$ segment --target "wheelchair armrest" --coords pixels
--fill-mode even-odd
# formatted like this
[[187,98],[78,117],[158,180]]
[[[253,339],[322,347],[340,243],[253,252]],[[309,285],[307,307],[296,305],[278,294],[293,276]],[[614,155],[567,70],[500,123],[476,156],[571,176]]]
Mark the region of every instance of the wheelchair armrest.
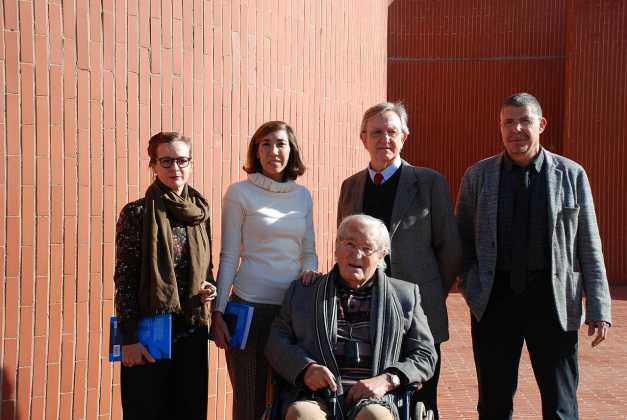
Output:
[[422,384],[421,384],[414,382],[415,383],[411,383],[403,385],[402,385],[391,392],[394,394],[398,397],[401,398],[408,394],[410,398],[413,393],[422,388]]

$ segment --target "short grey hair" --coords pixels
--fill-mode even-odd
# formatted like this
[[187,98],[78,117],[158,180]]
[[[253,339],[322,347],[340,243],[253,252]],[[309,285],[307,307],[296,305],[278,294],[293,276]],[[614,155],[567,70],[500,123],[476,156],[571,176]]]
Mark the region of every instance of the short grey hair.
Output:
[[336,248],[339,241],[345,238],[346,231],[349,225],[360,224],[366,227],[369,234],[371,234],[374,240],[377,251],[383,255],[379,262],[378,267],[384,270],[386,266],[384,257],[390,253],[391,249],[391,242],[389,233],[387,228],[381,220],[365,214],[356,214],[344,218],[340,224],[337,231]]
[[507,98],[503,103],[501,107],[501,110],[506,107],[514,107],[518,108],[523,107],[529,107],[537,116],[542,117],[542,109],[540,104],[537,98],[529,93],[524,92],[520,92],[512,95]]
[[363,136],[366,132],[367,121],[374,116],[382,114],[386,112],[391,111],[397,114],[401,122],[401,131],[408,136],[409,132],[407,121],[408,121],[408,117],[407,112],[404,106],[401,102],[382,102],[367,109],[363,115],[360,130],[360,136]]

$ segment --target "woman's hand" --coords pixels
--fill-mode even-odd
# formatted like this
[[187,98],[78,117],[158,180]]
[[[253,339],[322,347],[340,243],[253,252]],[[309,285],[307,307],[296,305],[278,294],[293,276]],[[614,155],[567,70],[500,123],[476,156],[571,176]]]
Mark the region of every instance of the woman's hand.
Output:
[[122,362],[124,366],[128,367],[132,367],[138,365],[144,365],[147,360],[150,363],[154,363],[155,360],[140,342],[128,345],[122,345]]
[[198,293],[199,298],[201,303],[208,304],[215,298],[217,294],[217,288],[211,283],[204,281]]
[[308,286],[312,284],[317,276],[321,275],[322,273],[315,271],[307,270],[302,272],[300,279],[301,284],[305,286]]
[[211,330],[214,342],[220,348],[224,349],[228,347],[230,340],[230,334],[222,313],[217,311],[212,313],[212,317]]

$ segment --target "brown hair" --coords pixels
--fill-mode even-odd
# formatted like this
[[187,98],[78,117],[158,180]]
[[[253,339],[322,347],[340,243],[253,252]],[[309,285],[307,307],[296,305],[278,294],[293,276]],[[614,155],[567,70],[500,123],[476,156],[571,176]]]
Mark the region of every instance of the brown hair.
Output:
[[159,132],[151,137],[148,146],[147,151],[150,158],[150,166],[155,165],[157,158],[157,149],[159,145],[164,144],[172,143],[178,141],[180,141],[188,145],[190,152],[191,157],[191,151],[192,145],[191,138],[184,136],[177,132]]
[[249,144],[246,162],[243,168],[246,173],[262,173],[262,167],[257,155],[259,143],[263,138],[272,133],[279,131],[285,131],[287,135],[290,147],[290,153],[287,165],[283,173],[283,180],[294,180],[299,176],[303,175],[306,169],[301,159],[300,150],[295,133],[291,127],[286,123],[282,121],[270,121],[261,125],[254,133]]

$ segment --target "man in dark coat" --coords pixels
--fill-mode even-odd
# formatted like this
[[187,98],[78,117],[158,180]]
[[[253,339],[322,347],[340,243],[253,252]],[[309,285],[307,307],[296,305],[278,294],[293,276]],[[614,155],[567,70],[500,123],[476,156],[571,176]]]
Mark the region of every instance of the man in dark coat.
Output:
[[386,227],[380,220],[364,215],[354,215],[343,221],[339,228],[335,251],[337,264],[331,272],[316,280],[312,286],[305,286],[299,281],[293,282],[286,294],[280,314],[274,321],[266,349],[266,356],[273,369],[291,386],[282,394],[287,418],[325,418],[331,408],[318,393],[327,387],[338,393],[337,411],[341,418],[369,418],[395,419],[398,415],[388,393],[403,384],[412,383],[422,384],[432,377],[437,357],[426,318],[420,304],[420,294],[416,285],[385,276],[384,257],[389,251],[390,241]]

